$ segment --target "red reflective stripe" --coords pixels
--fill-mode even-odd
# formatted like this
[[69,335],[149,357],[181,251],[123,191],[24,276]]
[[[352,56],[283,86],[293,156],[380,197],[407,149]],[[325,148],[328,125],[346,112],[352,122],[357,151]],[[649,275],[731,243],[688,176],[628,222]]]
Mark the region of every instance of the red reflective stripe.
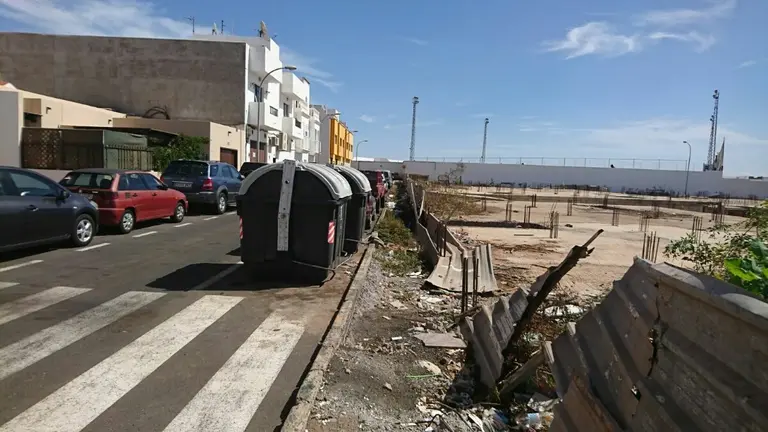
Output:
[[240,217],[239,220],[239,234],[241,241],[243,238],[243,224],[242,217]]
[[327,242],[332,245],[335,241],[335,223],[334,221],[330,221],[328,225],[328,229]]

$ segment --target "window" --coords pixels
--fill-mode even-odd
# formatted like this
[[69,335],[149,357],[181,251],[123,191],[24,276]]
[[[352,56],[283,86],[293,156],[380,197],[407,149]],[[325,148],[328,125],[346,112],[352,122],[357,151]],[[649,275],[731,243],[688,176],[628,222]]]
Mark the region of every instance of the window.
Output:
[[254,94],[254,101],[258,103],[261,99],[261,93],[262,89],[255,83],[250,83],[249,86],[249,90],[253,92]]
[[127,175],[123,175],[119,177],[118,186],[118,190],[121,191],[130,190],[129,184],[128,181],[128,177]]
[[35,175],[23,172],[12,172],[9,173],[10,179],[16,189],[15,193],[10,193],[10,195],[22,196],[49,197],[54,197],[58,196],[58,191],[56,187]]
[[127,181],[127,190],[148,190],[148,187],[142,179],[140,174],[136,173],[125,174]]
[[302,126],[302,124],[300,120],[296,119],[295,120],[295,126],[299,128],[303,127]]
[[278,116],[278,110],[274,107],[270,106],[270,114],[274,116]]
[[218,165],[211,165],[210,168],[210,177],[217,177],[219,174],[219,169]]
[[228,171],[231,178],[235,179],[239,178],[239,174],[236,169],[230,166],[226,166],[226,171]]
[[286,103],[284,103],[283,106],[283,116],[287,117],[288,116],[290,115],[290,109],[288,104]]
[[188,161],[172,161],[164,172],[164,175],[193,176],[208,176],[208,164],[204,162]]
[[141,174],[141,175],[149,189],[152,190],[164,189],[164,185],[154,176],[150,174]]
[[71,172],[59,182],[61,185],[69,187],[85,187],[107,189],[111,188],[114,176],[110,174],[98,173],[76,172]]

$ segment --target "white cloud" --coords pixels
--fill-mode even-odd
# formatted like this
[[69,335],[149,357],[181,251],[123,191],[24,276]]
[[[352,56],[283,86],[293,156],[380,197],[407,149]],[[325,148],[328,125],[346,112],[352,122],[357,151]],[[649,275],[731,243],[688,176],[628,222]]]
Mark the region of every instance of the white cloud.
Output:
[[[189,38],[192,34],[192,25],[189,21],[168,18],[165,11],[157,6],[160,2],[153,2],[142,0],[0,0],[0,16],[27,26],[31,29],[47,33],[78,35],[118,36],[160,38]],[[285,63],[297,66],[298,72],[310,78],[312,82],[323,85],[335,92],[342,84],[330,73],[316,67],[316,60],[304,57],[297,53],[282,47],[282,56]],[[198,28],[208,25],[198,22]]]
[[336,92],[343,84],[335,79],[333,74],[314,66],[318,61],[312,58],[304,56],[294,51],[281,46],[281,59],[284,64],[295,66],[298,73],[309,77],[311,83],[316,82],[330,89],[331,91]]
[[652,40],[664,40],[666,39],[692,43],[696,46],[695,50],[699,52],[707,51],[715,42],[715,38],[711,35],[703,35],[695,31],[692,31],[687,33],[679,33],[657,32],[651,33],[648,37]]
[[641,26],[674,27],[703,23],[727,16],[737,7],[737,0],[713,0],[710,7],[702,9],[679,9],[657,10],[647,12],[640,15],[635,19],[635,24]]
[[192,32],[191,23],[181,20],[176,20],[163,16],[164,11],[156,7],[153,3],[137,0],[76,0],[72,1],[54,0],[0,0],[0,16],[26,25],[34,29],[49,33],[89,35],[172,38],[189,37]]
[[581,26],[570,29],[563,40],[543,42],[547,52],[565,52],[567,60],[591,54],[609,56],[618,56],[640,50],[639,36],[619,34],[614,27],[604,22],[590,22]]
[[359,119],[360,120],[366,123],[371,123],[375,122],[375,117],[364,114],[360,116]]
[[749,67],[753,66],[757,64],[757,61],[755,60],[749,60],[743,62],[737,66],[737,69],[740,69]]
[[429,42],[425,40],[413,37],[401,37],[400,39],[415,45],[421,46],[425,46],[429,45]]

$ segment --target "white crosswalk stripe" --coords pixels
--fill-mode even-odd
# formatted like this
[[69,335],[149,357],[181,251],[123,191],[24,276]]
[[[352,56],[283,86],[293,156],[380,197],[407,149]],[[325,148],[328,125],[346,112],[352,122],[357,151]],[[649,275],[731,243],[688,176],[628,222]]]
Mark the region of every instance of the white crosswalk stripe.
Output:
[[[0,432],[40,431],[73,432],[82,431],[98,418],[97,423],[105,421],[101,416],[133,390],[146,380],[155,383],[163,376],[155,371],[182,368],[189,348],[196,352],[195,340],[205,333],[204,340],[221,333],[223,323],[242,322],[241,315],[252,309],[242,308],[233,312],[245,297],[210,295],[183,297],[181,293],[131,291],[110,299],[97,296],[97,290],[85,288],[54,287],[0,304],[0,327],[25,324],[25,320],[34,321],[33,313],[45,310],[48,316],[70,307],[79,308],[39,331],[5,346],[0,342],[0,385],[13,375],[33,366],[36,378],[58,372],[52,361],[40,361],[63,350],[85,366],[62,378],[55,386],[17,407],[9,406],[9,411],[2,417],[4,406],[0,404]],[[239,333],[242,343],[225,345],[229,351],[210,369],[194,380],[193,392],[152,430],[179,431],[245,431],[304,334],[306,318],[292,319],[277,310],[256,318]],[[109,338],[121,319],[134,320],[157,314],[151,326],[137,327],[135,336],[119,338],[124,342],[109,345]],[[88,353],[72,345],[97,332],[87,343],[107,344],[109,350],[88,362]],[[148,388],[171,392],[179,390],[151,384]],[[157,304],[153,303],[164,296],[177,305],[171,307],[167,301]],[[138,415],[143,410],[143,406],[135,406]],[[100,298],[97,302],[89,303],[94,296]],[[147,398],[146,403],[151,404],[153,398]]]

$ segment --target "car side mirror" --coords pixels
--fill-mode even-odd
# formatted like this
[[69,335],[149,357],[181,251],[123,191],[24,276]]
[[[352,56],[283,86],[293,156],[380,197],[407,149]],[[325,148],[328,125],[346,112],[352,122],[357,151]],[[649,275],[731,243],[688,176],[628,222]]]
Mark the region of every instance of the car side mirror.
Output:
[[158,189],[161,190],[167,190],[170,188],[166,185],[161,183],[161,184],[158,185]]
[[238,176],[239,180],[244,180],[246,177],[244,175],[240,174]]
[[70,197],[71,195],[71,194],[68,190],[62,189],[61,189],[58,194],[57,198],[61,200],[64,200]]

